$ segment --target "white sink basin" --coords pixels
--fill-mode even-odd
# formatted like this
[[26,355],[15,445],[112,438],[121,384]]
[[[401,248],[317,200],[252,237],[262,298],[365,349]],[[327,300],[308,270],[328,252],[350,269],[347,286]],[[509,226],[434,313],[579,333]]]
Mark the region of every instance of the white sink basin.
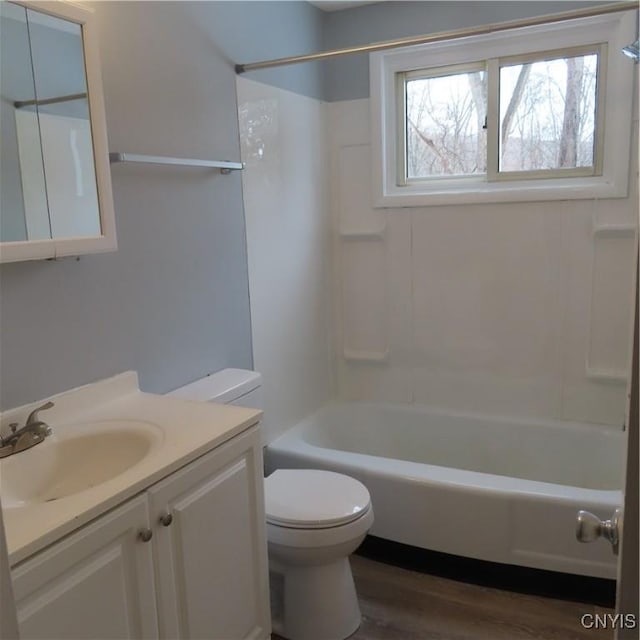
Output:
[[3,508],[13,508],[58,500],[89,489],[117,477],[139,463],[163,441],[162,430],[154,424],[141,421],[110,420],[95,423],[55,428],[53,435],[32,448],[3,459],[0,463],[2,502]]

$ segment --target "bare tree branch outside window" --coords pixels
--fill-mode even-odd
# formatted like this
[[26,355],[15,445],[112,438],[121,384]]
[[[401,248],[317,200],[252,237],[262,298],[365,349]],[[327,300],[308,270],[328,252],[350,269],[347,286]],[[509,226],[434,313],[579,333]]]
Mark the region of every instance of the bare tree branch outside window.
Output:
[[597,54],[589,54],[536,62],[525,65],[504,66],[500,70],[500,115],[501,129],[499,171],[520,171],[549,170],[592,166],[594,162],[593,152],[595,123]]
[[[499,172],[549,170],[593,166],[594,159],[597,53],[501,66],[499,70]],[[406,166],[408,179],[485,174],[487,170],[486,124],[487,120],[487,71],[464,71],[448,75],[410,79],[405,82],[407,112]]]
[[486,119],[486,72],[465,72],[458,74],[412,80],[406,83],[407,111],[407,173],[409,177],[417,177],[447,175],[467,175],[486,172],[486,133],[483,127]]

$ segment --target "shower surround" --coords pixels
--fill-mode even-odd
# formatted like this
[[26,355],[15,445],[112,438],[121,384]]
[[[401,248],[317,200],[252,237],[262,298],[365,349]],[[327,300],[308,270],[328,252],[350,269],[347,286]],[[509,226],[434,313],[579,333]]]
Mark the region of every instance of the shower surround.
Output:
[[632,181],[627,199],[458,205],[379,210],[372,206],[369,99],[324,103],[242,78],[238,82],[243,160],[247,163],[243,184],[247,228],[255,368],[265,375],[267,467],[314,467],[341,471],[359,479],[369,488],[377,515],[374,535],[453,554],[600,577],[615,576],[615,560],[607,544],[579,545],[574,536],[575,512],[583,507],[607,519],[621,502],[621,475],[632,318],[638,182]]

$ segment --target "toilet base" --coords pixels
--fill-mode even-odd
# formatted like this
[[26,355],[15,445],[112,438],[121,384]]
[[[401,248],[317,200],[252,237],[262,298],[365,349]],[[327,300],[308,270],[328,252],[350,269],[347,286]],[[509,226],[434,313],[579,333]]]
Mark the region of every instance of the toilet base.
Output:
[[272,565],[272,594],[279,602],[273,607],[274,611],[273,628],[274,632],[289,640],[343,640],[354,633],[360,627],[361,615],[348,557],[329,564],[310,566],[289,566],[282,574]]

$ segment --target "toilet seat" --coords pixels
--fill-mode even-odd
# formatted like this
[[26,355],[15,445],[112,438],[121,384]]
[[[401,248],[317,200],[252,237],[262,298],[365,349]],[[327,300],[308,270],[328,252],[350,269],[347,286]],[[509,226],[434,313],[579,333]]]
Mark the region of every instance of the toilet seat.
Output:
[[266,523],[267,537],[269,545],[277,544],[285,547],[301,549],[319,549],[348,543],[353,540],[364,536],[372,526],[374,520],[373,509],[371,507],[357,519],[343,525],[324,528],[295,528],[277,525],[269,522]]
[[279,469],[265,479],[265,507],[267,523],[279,527],[308,530],[341,527],[362,518],[370,508],[370,499],[369,492],[363,484],[353,478],[337,473],[329,471],[305,469]]

